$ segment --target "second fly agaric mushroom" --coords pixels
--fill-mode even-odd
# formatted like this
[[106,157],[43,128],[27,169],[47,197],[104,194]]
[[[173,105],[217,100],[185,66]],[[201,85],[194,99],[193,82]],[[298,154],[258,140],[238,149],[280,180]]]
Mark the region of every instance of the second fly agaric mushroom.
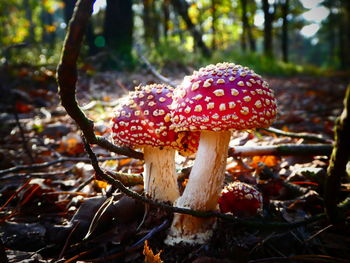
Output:
[[248,184],[242,182],[236,181],[238,182],[233,182],[225,186],[221,193],[218,201],[221,213],[231,213],[236,216],[252,216],[258,214],[262,209],[262,194],[252,186]]
[[[230,63],[220,63],[215,65],[210,65],[195,72],[190,76],[186,77],[179,87],[174,92],[174,100],[172,106],[172,119],[177,131],[201,131],[200,139],[196,158],[186,187],[182,196],[176,201],[176,205],[197,210],[208,211],[216,209],[219,195],[222,189],[226,164],[228,145],[230,140],[231,130],[244,130],[270,126],[276,115],[276,101],[274,95],[267,82],[248,68]],[[210,238],[215,219],[199,218],[182,214],[175,214],[171,229],[165,242],[170,245],[181,242],[193,244],[205,243]]]
[[172,102],[173,88],[159,84],[150,85],[137,87],[134,92],[130,92],[126,102],[121,104],[115,113],[115,117],[112,120],[112,137],[115,144],[136,148],[143,148],[144,152],[145,169],[144,174],[144,192],[151,198],[156,200],[173,202],[179,197],[179,193],[176,174],[175,173],[175,150],[194,152],[198,139],[192,134],[182,132],[177,133],[171,125],[170,118],[170,106]]

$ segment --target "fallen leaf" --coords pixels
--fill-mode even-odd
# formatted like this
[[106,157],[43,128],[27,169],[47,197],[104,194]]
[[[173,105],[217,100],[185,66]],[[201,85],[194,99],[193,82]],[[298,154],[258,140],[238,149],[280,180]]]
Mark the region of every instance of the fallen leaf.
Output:
[[269,167],[273,167],[276,166],[279,160],[278,157],[272,155],[269,155],[265,156],[254,156],[252,159],[252,163],[250,163],[250,166],[254,168],[258,168],[258,164],[260,163],[264,163],[265,165]]
[[143,255],[144,253],[145,258],[144,262],[147,263],[163,263],[163,262],[160,258],[161,251],[155,255],[154,254],[152,250],[149,246],[148,244],[148,240],[146,240],[144,246]]

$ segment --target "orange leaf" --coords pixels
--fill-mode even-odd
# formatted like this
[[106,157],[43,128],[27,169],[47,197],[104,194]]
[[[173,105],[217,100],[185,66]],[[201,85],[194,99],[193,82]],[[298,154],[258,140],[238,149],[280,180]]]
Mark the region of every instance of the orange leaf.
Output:
[[249,165],[253,167],[253,168],[257,168],[259,163],[263,163],[267,166],[269,167],[273,167],[273,166],[277,165],[278,159],[276,156],[270,155],[266,155],[268,156],[254,156],[252,159],[252,163]]
[[164,262],[160,259],[160,255],[162,251],[159,251],[159,253],[155,255],[154,254],[152,250],[148,245],[148,240],[146,240],[144,246],[143,255],[144,253],[145,258],[144,262],[147,263],[162,263]]
[[108,185],[109,184],[105,182],[100,180],[94,180],[94,181],[98,187],[102,189],[106,189],[106,188]]
[[77,135],[73,133],[70,133],[68,134],[62,138],[59,148],[56,150],[61,153],[66,153],[70,155],[75,155],[84,152],[84,146],[81,138]]

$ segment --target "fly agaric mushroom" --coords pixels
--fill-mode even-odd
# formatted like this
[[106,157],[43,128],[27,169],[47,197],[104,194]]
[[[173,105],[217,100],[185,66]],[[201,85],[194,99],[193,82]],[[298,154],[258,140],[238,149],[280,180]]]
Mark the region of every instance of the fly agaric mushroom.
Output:
[[181,132],[175,132],[170,120],[170,106],[172,102],[173,89],[164,85],[158,84],[137,87],[134,92],[130,92],[126,102],[121,104],[116,111],[115,116],[112,120],[112,137],[115,144],[136,148],[141,146],[144,151],[144,159],[145,163],[144,168],[144,190],[147,195],[154,200],[174,202],[179,197],[179,193],[175,168],[175,150],[179,150],[185,152],[194,152],[196,148],[196,139],[193,134]]
[[[231,130],[244,130],[270,126],[276,115],[276,102],[274,95],[267,82],[248,68],[230,63],[220,63],[215,65],[211,65],[194,72],[192,76],[187,76],[181,84],[174,92],[174,98],[172,106],[172,118],[176,131],[201,131],[197,154],[188,182],[183,194],[176,202],[176,206],[205,211],[215,210],[220,192],[222,188],[227,157],[228,145],[230,140]],[[210,238],[215,220],[214,218],[199,218],[182,214],[175,214],[171,229],[165,242],[170,245],[182,242],[193,244],[205,243]]]
[[258,214],[262,209],[262,194],[252,186],[248,184],[236,181],[225,186],[222,191],[218,201],[221,213],[231,213],[236,216],[252,216]]

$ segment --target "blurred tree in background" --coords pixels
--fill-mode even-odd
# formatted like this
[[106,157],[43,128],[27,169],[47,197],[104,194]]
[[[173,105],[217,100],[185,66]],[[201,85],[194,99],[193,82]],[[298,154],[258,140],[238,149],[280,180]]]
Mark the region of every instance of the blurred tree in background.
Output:
[[[259,71],[274,73],[288,72],[293,73],[301,72],[306,69],[330,68],[334,70],[345,70],[350,68],[350,0],[319,0],[319,5],[330,14],[323,16],[318,25],[303,18],[309,9],[304,7],[305,0],[200,0],[97,0],[91,21],[87,29],[85,43],[85,56],[98,56],[100,62],[108,68],[115,68],[133,65],[138,61],[133,50],[134,43],[140,44],[151,61],[161,67],[171,63],[196,66],[206,63],[214,63],[221,60],[228,60],[254,67]],[[9,0],[0,2],[0,47],[2,63],[11,58],[13,63],[29,62],[36,64],[56,64],[58,59],[67,24],[72,15],[76,0]],[[10,49],[10,47],[23,42],[28,44],[26,48],[18,49]],[[312,33],[306,32],[313,27],[320,27]]]

